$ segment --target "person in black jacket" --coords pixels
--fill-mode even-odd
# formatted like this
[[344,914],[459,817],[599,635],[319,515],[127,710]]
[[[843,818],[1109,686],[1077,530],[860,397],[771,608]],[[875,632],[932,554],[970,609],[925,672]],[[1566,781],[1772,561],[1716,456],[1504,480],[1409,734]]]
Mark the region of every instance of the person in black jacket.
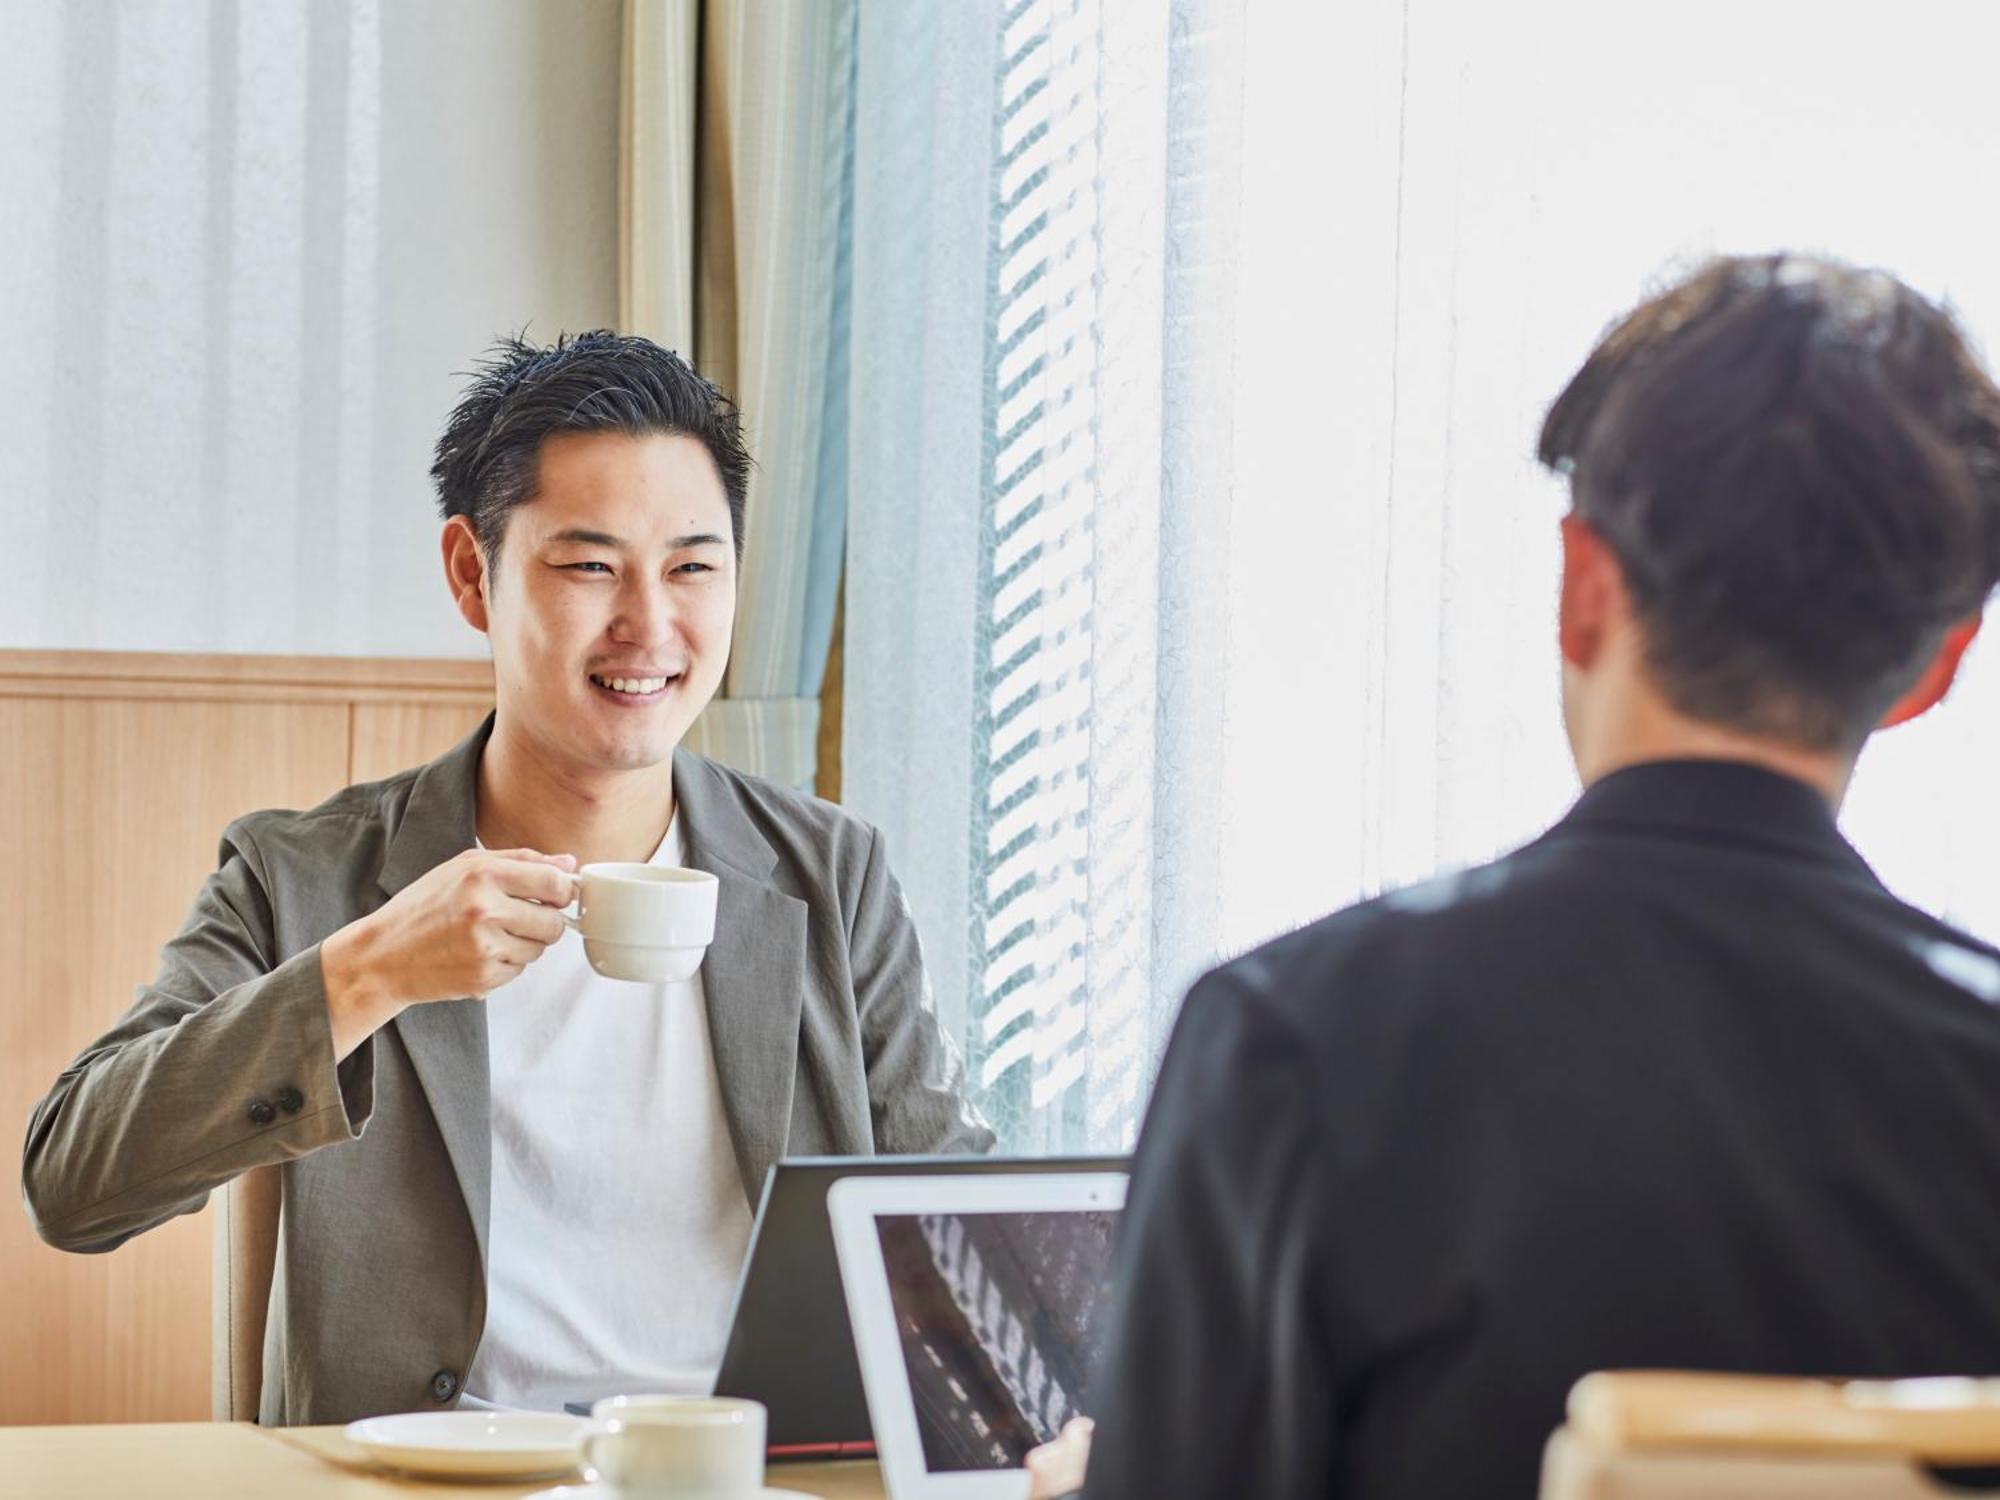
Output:
[[[1585,792],[1544,837],[1499,861],[1342,911],[1209,974],[1189,995],[1165,1059],[1131,1182],[1087,1488],[1090,1500],[1281,1496],[1529,1498],[1572,1382],[1617,1366],[1887,1376],[2000,1371],[2000,952],[1894,898],[1836,828],[1835,814],[1866,736],[1942,698],[2000,571],[2000,397],[1948,316],[1886,274],[1791,256],[1718,260],[1611,329],[1546,417],[1539,458],[1568,479],[1559,628],[1566,725]],[[1948,786],[1928,813],[1953,817]]]

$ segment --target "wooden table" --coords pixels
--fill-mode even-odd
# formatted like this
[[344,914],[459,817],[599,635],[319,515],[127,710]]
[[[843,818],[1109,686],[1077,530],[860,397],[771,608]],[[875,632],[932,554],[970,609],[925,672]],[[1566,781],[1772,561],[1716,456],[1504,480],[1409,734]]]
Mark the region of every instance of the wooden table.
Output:
[[[204,1500],[237,1495],[306,1500],[379,1500],[388,1496],[451,1496],[458,1500],[514,1500],[564,1481],[547,1479],[525,1484],[488,1482],[456,1483],[399,1478],[378,1470],[334,1427],[268,1429],[245,1423],[161,1424],[0,1427],[0,1493],[28,1500],[101,1500],[108,1496],[152,1497],[162,1500]],[[876,1465],[867,1461],[774,1465],[767,1480],[772,1486],[806,1492],[826,1500],[885,1500]]]

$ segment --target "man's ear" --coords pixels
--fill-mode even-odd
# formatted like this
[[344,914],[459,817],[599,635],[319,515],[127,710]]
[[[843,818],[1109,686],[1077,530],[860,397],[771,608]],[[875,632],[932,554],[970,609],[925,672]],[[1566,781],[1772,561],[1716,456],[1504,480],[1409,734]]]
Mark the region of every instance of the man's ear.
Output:
[[1955,679],[1963,657],[1981,627],[1982,615],[1974,614],[1950,628],[1933,656],[1915,683],[1886,713],[1877,728],[1889,728],[1922,715],[1944,699]]
[[462,516],[447,518],[441,538],[442,555],[448,585],[461,615],[474,628],[484,633],[489,630],[486,559],[471,524]]
[[1563,661],[1572,668],[1587,671],[1593,666],[1604,646],[1609,629],[1625,607],[1623,575],[1615,555],[1588,521],[1571,511],[1561,522],[1563,558],[1559,616],[1559,643]]

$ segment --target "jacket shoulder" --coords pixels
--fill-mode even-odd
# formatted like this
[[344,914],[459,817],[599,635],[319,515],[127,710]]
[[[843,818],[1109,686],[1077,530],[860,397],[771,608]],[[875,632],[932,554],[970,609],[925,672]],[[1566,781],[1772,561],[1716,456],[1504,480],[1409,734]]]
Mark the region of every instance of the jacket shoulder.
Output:
[[220,856],[223,862],[237,852],[259,868],[272,861],[323,860],[333,851],[367,848],[384,851],[389,837],[400,820],[421,767],[414,767],[376,781],[350,784],[310,809],[262,809],[243,814],[232,821],[222,834]]
[[676,763],[678,772],[703,777],[706,798],[724,803],[757,830],[783,860],[841,882],[843,877],[858,878],[873,857],[879,836],[876,827],[837,804],[770,779],[730,767],[704,756],[684,751]]
[[1214,976],[1225,988],[1310,1031],[1323,1032],[1372,1009],[1426,1010],[1475,1001],[1534,955],[1590,891],[1590,883],[1544,839],[1491,862],[1394,890],[1344,909],[1267,942],[1220,967]]

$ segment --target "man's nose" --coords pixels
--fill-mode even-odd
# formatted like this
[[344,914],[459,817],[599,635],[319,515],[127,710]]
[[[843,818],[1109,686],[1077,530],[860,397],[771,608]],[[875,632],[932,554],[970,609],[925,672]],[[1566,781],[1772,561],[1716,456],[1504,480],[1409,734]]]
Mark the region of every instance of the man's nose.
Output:
[[627,582],[621,592],[611,629],[615,638],[635,645],[650,646],[666,642],[674,636],[677,625],[677,613],[670,589],[658,579],[640,579]]

